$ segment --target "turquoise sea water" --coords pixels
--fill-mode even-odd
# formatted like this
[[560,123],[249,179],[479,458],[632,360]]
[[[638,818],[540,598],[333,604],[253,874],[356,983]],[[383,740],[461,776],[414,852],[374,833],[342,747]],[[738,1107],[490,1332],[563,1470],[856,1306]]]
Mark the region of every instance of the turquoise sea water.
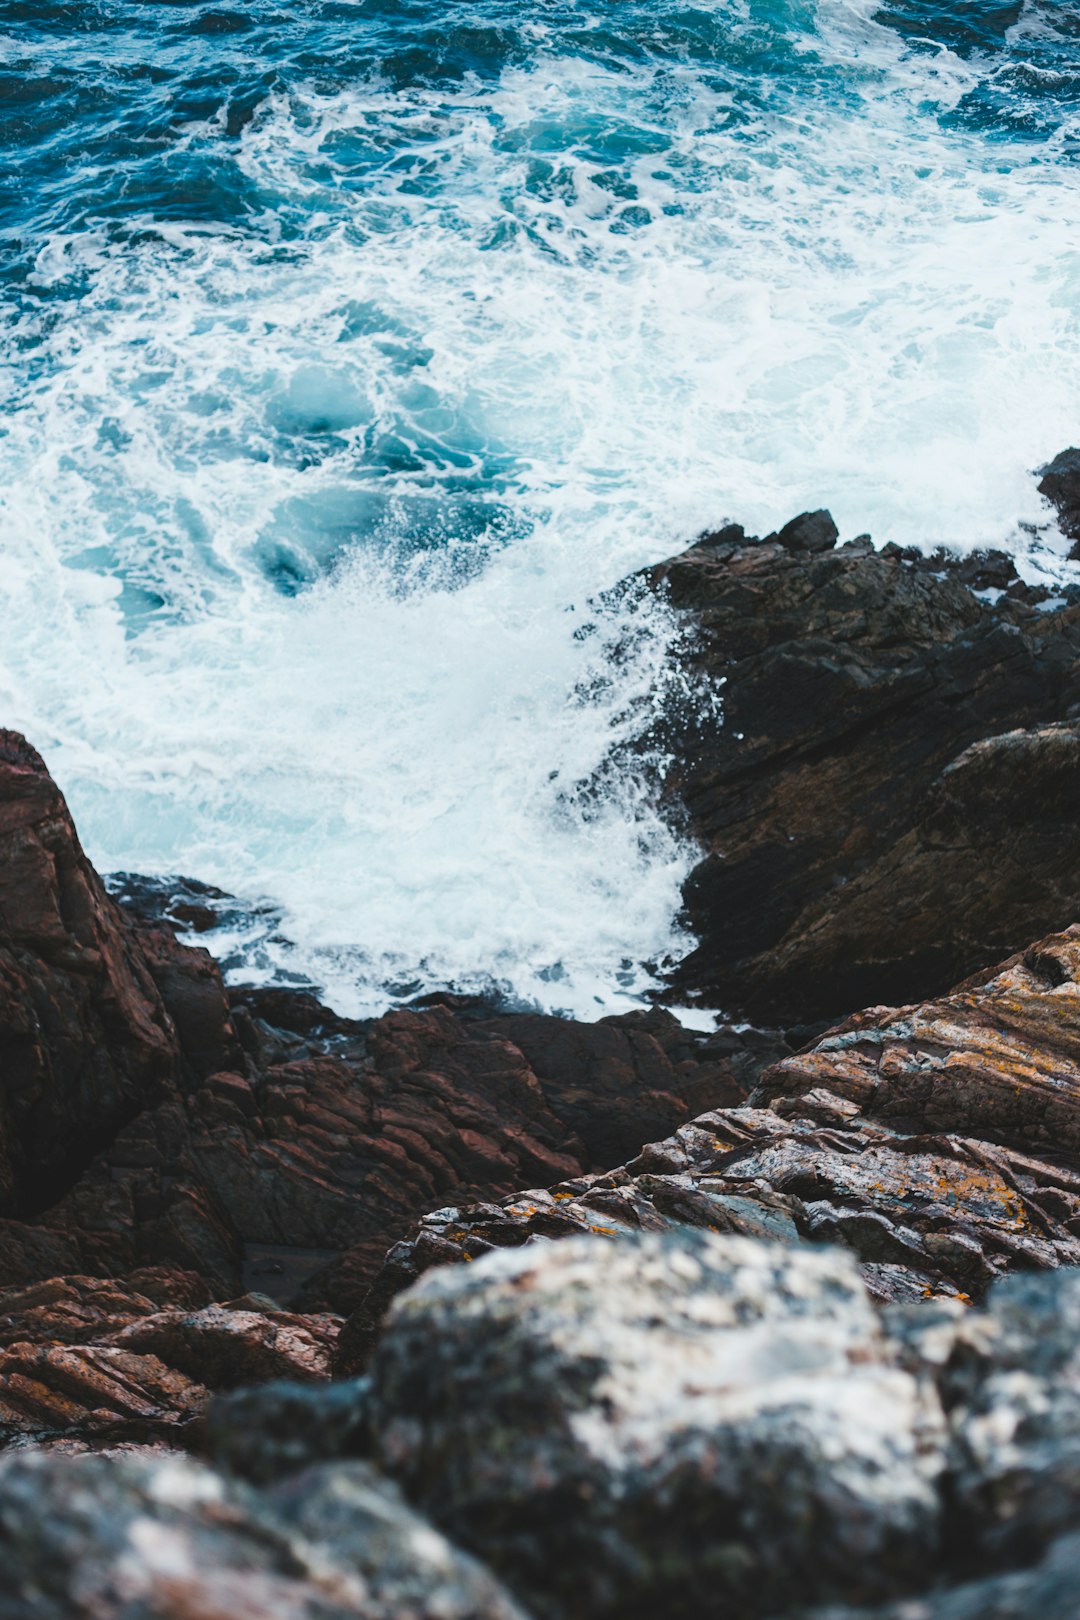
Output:
[[670,628],[661,612],[618,667],[604,656],[620,625],[596,620],[590,597],[728,516],[762,532],[805,506],[830,505],[845,536],[1012,547],[1033,577],[1060,571],[1062,548],[1029,471],[1080,434],[1080,6],[1046,0],[732,3],[361,0],[350,4],[0,3],[0,717],[33,737],[69,794],[91,855],[103,868],[192,873],[283,916],[218,942],[247,972],[309,974],[347,1011],[438,985],[485,986],[588,1017],[642,992],[653,964],[685,947],[674,920],[691,853],[665,826],[633,768],[610,774],[603,802],[581,788],[656,703]]

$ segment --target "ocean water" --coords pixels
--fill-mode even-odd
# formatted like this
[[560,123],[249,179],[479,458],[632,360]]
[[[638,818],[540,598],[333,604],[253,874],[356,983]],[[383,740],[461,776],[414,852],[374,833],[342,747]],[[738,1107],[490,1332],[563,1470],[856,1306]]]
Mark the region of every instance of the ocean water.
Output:
[[103,870],[190,874],[239,896],[249,909],[211,940],[238,976],[311,978],[343,1011],[370,1012],[425,989],[484,989],[587,1018],[631,1004],[679,951],[678,888],[694,856],[653,803],[654,766],[627,749],[664,696],[673,627],[660,608],[639,614],[630,651],[610,657],[626,626],[592,604],[598,592],[728,517],[761,533],[807,506],[830,505],[846,538],[1011,547],[1030,578],[1061,572],[1063,547],[1030,470],[1080,435],[1080,4],[858,0],[306,0],[208,4],[187,0],[0,0],[0,722],[27,731],[67,792],[90,855]]

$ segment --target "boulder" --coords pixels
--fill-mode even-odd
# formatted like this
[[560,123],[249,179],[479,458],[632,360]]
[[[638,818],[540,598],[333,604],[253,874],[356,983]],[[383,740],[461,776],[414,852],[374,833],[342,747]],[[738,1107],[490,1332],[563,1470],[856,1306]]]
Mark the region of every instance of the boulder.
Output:
[[405,1505],[396,1489],[361,1463],[313,1470],[273,1492],[260,1493],[186,1458],[71,1457],[26,1451],[0,1460],[0,1620],[218,1620],[453,1620],[526,1620],[524,1613],[484,1570],[456,1550]]
[[298,1383],[279,1381],[243,1388],[214,1397],[207,1410],[202,1443],[206,1453],[218,1466],[255,1484],[264,1485],[297,1473],[318,1462],[369,1456],[371,1445],[368,1406],[369,1381],[362,1379],[345,1379],[330,1383]]
[[539,1613],[585,1620],[610,1616],[773,1615],[797,1600],[884,1596],[917,1583],[939,1546],[945,1417],[931,1389],[893,1361],[852,1259],[838,1252],[788,1248],[707,1232],[643,1236],[612,1247],[594,1237],[488,1256],[474,1266],[435,1270],[396,1303],[372,1368],[371,1412],[377,1454],[411,1497],[454,1537],[482,1555]]

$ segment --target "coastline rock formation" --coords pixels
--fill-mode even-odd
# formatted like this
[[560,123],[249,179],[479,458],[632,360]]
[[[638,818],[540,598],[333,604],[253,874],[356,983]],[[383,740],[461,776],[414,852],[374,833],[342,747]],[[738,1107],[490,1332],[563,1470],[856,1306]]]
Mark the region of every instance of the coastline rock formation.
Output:
[[531,1181],[552,1182],[611,1166],[707,1107],[741,1100],[761,1061],[737,1042],[694,1038],[661,1009],[593,1026],[438,1003],[359,1024],[339,1019],[304,993],[273,990],[227,993],[208,953],[182,945],[169,924],[119,909],[86,859],[64,802],[37,753],[13,733],[2,733],[0,751],[0,1437],[62,1437],[68,1444],[194,1443],[210,1393],[273,1377],[326,1379],[341,1315],[364,1297],[387,1249],[422,1212],[448,1199],[498,1198]]
[[365,1366],[390,1300],[432,1266],[475,1259],[491,1250],[589,1232],[610,1238],[686,1226],[780,1240],[840,1243],[859,1258],[870,1294],[884,1302],[947,1294],[971,1300],[1007,1270],[1080,1266],[1080,925],[1048,939],[934,1002],[902,1009],[876,1008],[841,1023],[810,1048],[766,1070],[746,1105],[704,1113],[617,1169],[471,1207],[452,1206],[430,1213],[390,1252],[369,1293],[341,1332],[337,1365],[350,1372]]
[[669,789],[708,848],[686,891],[702,940],[675,988],[759,1021],[695,1034],[661,1007],[586,1026],[445,994],[362,1023],[340,1018],[298,989],[226,989],[210,955],[181,943],[174,923],[203,926],[202,890],[161,912],[147,883],[131,879],[119,906],[93,871],[42,759],[17,734],[0,732],[0,1449],[0,1620],[347,1620],[643,1620],[656,1614],[745,1620],[1072,1620],[1080,1610],[1080,782],[1080,601],[1045,601],[995,553],[962,561],[837,542],[829,514],[811,513],[760,543],[729,527],[647,576],[695,626],[694,669],[724,700],[673,723]]
[[[178,1615],[447,1620],[603,1620],[710,1615],[748,1620],[1020,1620],[1066,1620],[1080,1605],[1078,1446],[1080,1442],[1080,1271],[1017,1275],[994,1284],[983,1308],[948,1300],[874,1309],[853,1257],[837,1250],[689,1230],[632,1237],[614,1249],[596,1236],[536,1246],[433,1272],[394,1305],[368,1381],[312,1390],[307,1416],[314,1441],[299,1472],[280,1473],[267,1455],[256,1390],[220,1429],[228,1441],[208,1464],[171,1454],[74,1457],[38,1448],[0,1456],[0,1618],[8,1620],[177,1620]],[[365,1458],[316,1448],[346,1417]],[[262,1392],[264,1418],[295,1396],[271,1387]],[[317,1423],[319,1402],[335,1415]]]
[[723,702],[720,722],[700,703],[670,731],[675,760],[666,789],[706,852],[685,886],[685,907],[699,946],[675,971],[675,992],[763,1024],[818,1027],[870,1003],[918,1001],[1080,916],[1080,590],[1057,601],[1023,583],[1005,553],[986,553],[962,559],[854,541],[840,547],[828,513],[805,514],[762,542],[730,525],[643,577],[686,616],[696,646],[691,664]]

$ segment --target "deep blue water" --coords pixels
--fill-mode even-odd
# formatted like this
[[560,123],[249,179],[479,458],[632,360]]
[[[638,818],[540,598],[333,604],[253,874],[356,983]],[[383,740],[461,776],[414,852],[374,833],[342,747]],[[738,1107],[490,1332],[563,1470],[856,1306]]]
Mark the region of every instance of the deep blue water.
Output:
[[1,718],[30,731],[69,792],[93,856],[106,867],[187,872],[283,910],[292,943],[233,938],[245,970],[311,972],[343,1006],[380,1006],[395,989],[495,981],[548,1005],[598,1011],[647,983],[648,963],[678,950],[677,888],[691,858],[651,807],[645,779],[619,778],[601,811],[579,788],[655,702],[669,627],[660,613],[631,666],[608,669],[589,596],[728,515],[763,529],[807,505],[830,504],[845,531],[929,544],[1010,544],[1036,575],[1059,569],[1061,547],[1029,473],[1080,432],[1080,6],[1046,0],[734,3],[367,0],[286,6],[102,2],[0,5],[0,581],[9,636],[0,653]]

